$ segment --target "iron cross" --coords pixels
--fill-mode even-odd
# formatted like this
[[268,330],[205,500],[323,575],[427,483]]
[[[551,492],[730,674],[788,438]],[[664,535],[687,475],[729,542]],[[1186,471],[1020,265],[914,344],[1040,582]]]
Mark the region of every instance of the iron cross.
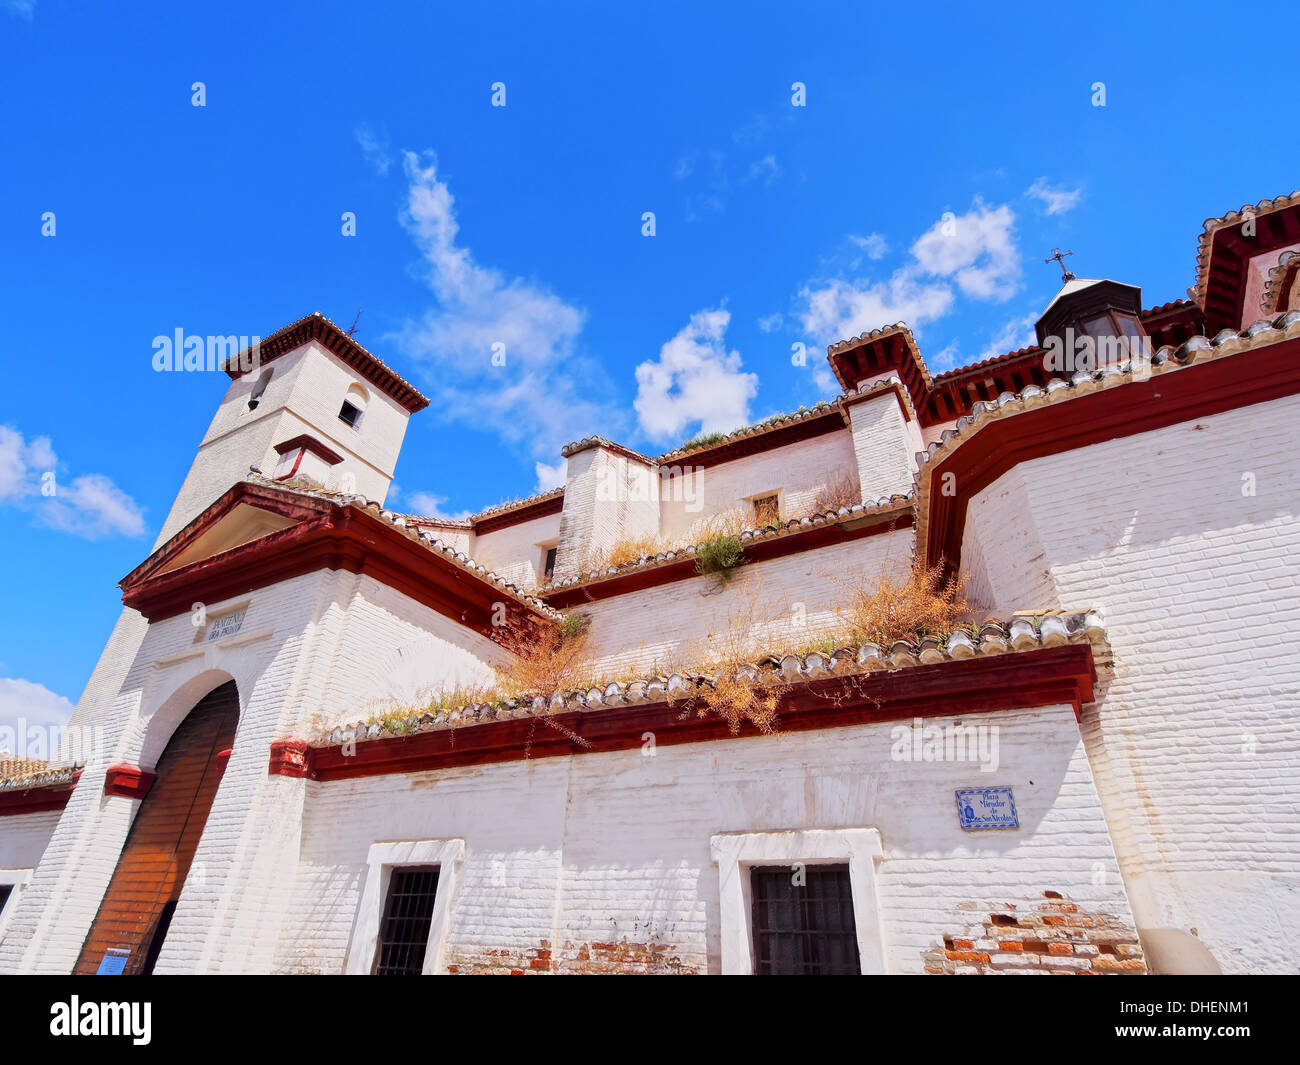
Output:
[[1075,275],[1066,269],[1064,262],[1065,256],[1074,254],[1072,250],[1068,250],[1062,254],[1059,248],[1054,247],[1053,254],[1044,260],[1045,264],[1056,260],[1062,271],[1062,278],[1063,282],[1068,282],[1075,279]]

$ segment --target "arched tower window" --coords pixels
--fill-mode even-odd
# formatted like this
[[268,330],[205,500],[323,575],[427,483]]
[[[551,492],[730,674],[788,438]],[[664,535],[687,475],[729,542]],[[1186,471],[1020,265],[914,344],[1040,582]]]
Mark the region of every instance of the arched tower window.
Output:
[[274,371],[271,367],[262,372],[250,395],[247,406],[249,411],[257,409],[261,399],[271,379]]
[[339,418],[354,429],[358,429],[368,401],[368,395],[365,389],[358,384],[353,384],[348,390],[339,412]]

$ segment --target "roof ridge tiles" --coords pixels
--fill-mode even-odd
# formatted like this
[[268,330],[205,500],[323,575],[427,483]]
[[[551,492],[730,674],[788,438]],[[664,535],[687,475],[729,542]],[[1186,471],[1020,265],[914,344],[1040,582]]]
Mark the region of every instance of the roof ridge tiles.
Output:
[[[1081,370],[1068,379],[1053,377],[1044,386],[1030,385],[1016,393],[1004,392],[992,401],[977,401],[969,414],[956,420],[954,427],[943,431],[938,439],[916,454],[917,464],[914,481],[917,517],[916,543],[925,544],[928,509],[925,504],[930,470],[981,427],[990,421],[1130,382],[1134,378],[1131,359],[1116,366],[1108,366],[1095,371]],[[1205,362],[1300,337],[1300,311],[1290,311],[1257,320],[1244,330],[1222,329],[1213,339],[1197,334],[1179,345],[1164,345],[1151,356],[1149,371],[1151,375],[1175,372],[1193,363]]]
[[[876,513],[908,509],[914,501],[914,490],[886,497],[882,496],[869,504],[859,503],[766,525],[758,528],[747,527],[734,534],[744,545],[755,541],[776,539],[815,528],[820,528],[861,519]],[[610,578],[648,570],[696,556],[700,547],[708,540],[672,547],[633,561],[564,579],[543,586],[544,595],[590,585]]]
[[291,481],[275,481],[260,474],[249,473],[245,480],[268,487],[282,489],[306,496],[320,498],[346,506],[354,506],[374,513],[378,518],[428,549],[439,554],[458,567],[491,584],[536,612],[554,621],[562,620],[563,615],[540,599],[473,560],[470,556],[427,534],[411,528],[414,523],[408,516],[383,508],[382,504],[356,494],[347,494]]
[[1096,609],[971,623],[948,632],[891,641],[888,645],[851,641],[835,649],[756,653],[745,661],[710,671],[709,666],[597,683],[585,688],[521,694],[491,702],[477,702],[404,716],[394,715],[335,726],[312,744],[323,747],[410,734],[569,711],[587,712],[623,706],[660,703],[689,699],[700,689],[711,690],[722,677],[732,677],[760,685],[787,686],[831,677],[893,671],[977,657],[1024,652],[1068,644],[1088,643],[1106,654],[1109,649],[1102,615]]

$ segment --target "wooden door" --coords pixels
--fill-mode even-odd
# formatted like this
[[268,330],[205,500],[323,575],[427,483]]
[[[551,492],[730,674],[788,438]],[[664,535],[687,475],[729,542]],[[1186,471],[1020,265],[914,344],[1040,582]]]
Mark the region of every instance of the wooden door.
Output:
[[114,873],[73,973],[94,975],[110,950],[118,960],[125,951],[124,975],[151,973],[185,883],[234,739],[238,716],[238,696],[233,680],[206,695],[182,721],[158,761],[156,777],[133,822]]

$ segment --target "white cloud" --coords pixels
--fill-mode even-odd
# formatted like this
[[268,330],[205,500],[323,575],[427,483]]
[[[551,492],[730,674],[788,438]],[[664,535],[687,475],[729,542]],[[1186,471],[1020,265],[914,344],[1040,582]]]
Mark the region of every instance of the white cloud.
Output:
[[972,209],[964,215],[937,222],[912,245],[912,253],[921,269],[931,275],[952,278],[965,295],[979,299],[1000,301],[1009,298],[1017,290],[1020,273],[1019,254],[1015,239],[1015,214],[1007,204],[992,209],[977,199]]
[[354,135],[364,157],[380,176],[386,176],[391,166],[392,158],[387,137],[376,134],[367,124],[363,123],[356,128]]
[[953,292],[948,285],[923,281],[912,269],[901,269],[884,282],[863,282],[835,279],[816,287],[805,285],[798,295],[805,305],[801,318],[804,329],[821,342],[829,343],[901,321],[914,327],[948,313],[953,301]]
[[934,356],[926,359],[927,364],[932,372],[940,373],[953,368],[959,365],[960,355],[960,344],[954,340]]
[[1075,207],[1080,201],[1083,194],[1081,189],[1067,189],[1063,187],[1052,187],[1048,185],[1046,178],[1038,178],[1026,191],[1026,195],[1040,200],[1044,206],[1046,215],[1053,215],[1067,212]]
[[567,461],[562,460],[558,463],[548,464],[538,461],[535,465],[536,484],[535,491],[541,493],[564,485],[567,477]]
[[143,513],[133,499],[114,484],[110,478],[97,473],[75,477],[68,486],[59,486],[55,495],[44,502],[40,512],[43,521],[50,526],[90,539],[99,539],[113,535],[136,537],[145,532]]
[[438,518],[455,521],[463,521],[474,512],[467,510],[448,512],[444,510],[444,505],[447,501],[447,497],[422,491],[418,491],[408,494],[407,503],[411,509],[408,513],[414,514],[425,517]]
[[874,232],[864,236],[850,234],[849,240],[864,251],[868,258],[874,261],[881,259],[889,251],[889,246],[883,235]]
[[76,707],[71,701],[38,683],[22,679],[0,677],[0,750],[7,749],[12,754],[47,760],[55,753],[50,748],[58,746],[47,741],[40,742],[40,749],[35,749],[35,738],[19,728],[19,722],[29,728],[47,729],[66,725]]
[[[910,246],[910,259],[884,280],[845,276],[807,282],[799,292],[801,324],[805,332],[820,343],[831,343],[903,321],[915,331],[951,312],[959,293],[973,299],[1001,301],[1011,297],[1019,286],[1020,265],[1015,233],[1015,213],[1006,205],[990,207],[977,197],[969,212],[939,220]],[[882,258],[889,248],[882,234],[874,233],[864,236],[850,234],[849,240],[872,259]],[[826,391],[836,387],[819,360],[810,360],[815,384]],[[936,362],[958,356],[955,344],[936,357]]]
[[32,21],[35,7],[35,0],[4,0],[3,5],[6,11],[28,21]]
[[602,399],[609,389],[601,366],[577,353],[575,343],[584,325],[585,313],[536,282],[513,278],[478,263],[469,249],[457,243],[458,224],[449,187],[438,178],[436,160],[430,152],[420,156],[407,151],[403,164],[409,186],[407,206],[401,219],[424,257],[425,277],[439,305],[405,327],[398,337],[412,357],[423,364],[434,403],[444,417],[493,431],[538,458],[551,459],[564,443],[598,430],[607,436],[620,432],[625,417]]
[[771,333],[781,328],[784,322],[784,317],[779,311],[759,318],[757,323],[760,330],[764,333]]
[[19,431],[0,425],[0,504],[7,503],[29,511],[43,524],[92,540],[118,535],[133,537],[142,535],[145,530],[143,511],[133,499],[102,474],[82,474],[65,483],[59,476],[61,466],[48,438],[38,437],[27,443]]
[[728,431],[749,422],[749,403],[757,393],[758,376],[742,371],[739,352],[726,350],[725,337],[731,313],[721,308],[696,312],[682,330],[662,346],[657,360],[642,362],[635,371],[639,389],[634,405],[642,431],[653,440],[664,441],[679,437],[688,426],[698,424],[702,432]]
[[1007,322],[990,340],[975,362],[1012,352],[1037,343],[1037,335],[1033,327],[1038,315],[1030,314]]

